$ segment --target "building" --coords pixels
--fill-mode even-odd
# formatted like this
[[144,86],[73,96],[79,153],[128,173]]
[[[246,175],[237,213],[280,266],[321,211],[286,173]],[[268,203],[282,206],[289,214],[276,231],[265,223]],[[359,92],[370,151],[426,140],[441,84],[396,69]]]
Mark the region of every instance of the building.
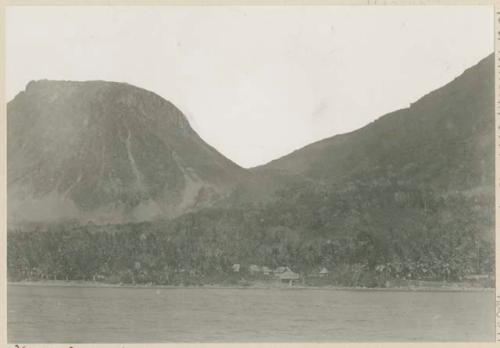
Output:
[[253,264],[249,266],[249,271],[252,275],[253,274],[260,272],[261,270],[259,266]]
[[288,267],[279,266],[281,267],[277,267],[273,272],[276,276],[279,276],[280,274],[285,272],[287,268]]
[[265,266],[264,265],[261,269],[263,274],[266,275],[270,275],[272,271],[271,269]]
[[240,264],[233,264],[232,267],[233,272],[239,272],[240,270]]
[[294,281],[297,281],[300,277],[298,273],[293,272],[290,268],[286,267],[286,270],[282,273],[279,275],[279,279],[283,282],[287,282],[291,287],[293,285]]
[[326,267],[322,267],[320,271],[319,272],[319,276],[322,277],[327,277],[329,273],[328,269]]

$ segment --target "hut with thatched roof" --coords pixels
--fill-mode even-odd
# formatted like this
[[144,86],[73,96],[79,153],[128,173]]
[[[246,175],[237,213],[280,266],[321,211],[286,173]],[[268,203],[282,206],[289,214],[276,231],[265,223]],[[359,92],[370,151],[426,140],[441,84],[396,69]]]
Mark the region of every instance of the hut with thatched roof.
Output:
[[289,286],[292,286],[295,280],[296,282],[300,277],[298,273],[293,272],[290,268],[286,267],[286,269],[283,273],[279,274],[279,279],[283,282],[285,282],[289,284]]

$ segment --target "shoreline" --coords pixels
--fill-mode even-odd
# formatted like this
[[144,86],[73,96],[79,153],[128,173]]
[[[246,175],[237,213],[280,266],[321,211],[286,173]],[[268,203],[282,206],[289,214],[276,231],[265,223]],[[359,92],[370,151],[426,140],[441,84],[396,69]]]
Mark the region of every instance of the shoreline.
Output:
[[246,290],[317,290],[344,291],[372,291],[405,292],[493,292],[496,288],[478,287],[467,287],[455,285],[452,283],[439,287],[414,286],[410,287],[375,287],[371,288],[365,287],[347,287],[330,285],[328,286],[318,286],[296,285],[291,287],[284,285],[272,283],[257,283],[246,286],[230,285],[207,285],[195,286],[173,285],[158,285],[136,284],[116,284],[88,281],[69,281],[57,280],[55,281],[26,281],[14,282],[8,281],[7,286],[45,287],[70,287],[93,288],[110,288],[133,289],[161,289],[170,290],[177,289],[190,290],[195,289],[214,290],[223,289]]

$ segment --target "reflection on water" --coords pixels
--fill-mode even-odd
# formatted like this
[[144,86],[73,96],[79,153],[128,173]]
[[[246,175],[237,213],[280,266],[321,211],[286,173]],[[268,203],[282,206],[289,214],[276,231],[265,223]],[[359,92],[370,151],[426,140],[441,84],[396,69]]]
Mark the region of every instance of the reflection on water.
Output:
[[299,289],[175,289],[44,286],[24,286],[10,284],[8,288],[8,342],[70,343],[169,342],[231,341],[235,342],[306,341],[315,342],[326,341],[494,341],[494,292],[409,292],[387,291],[346,291]]

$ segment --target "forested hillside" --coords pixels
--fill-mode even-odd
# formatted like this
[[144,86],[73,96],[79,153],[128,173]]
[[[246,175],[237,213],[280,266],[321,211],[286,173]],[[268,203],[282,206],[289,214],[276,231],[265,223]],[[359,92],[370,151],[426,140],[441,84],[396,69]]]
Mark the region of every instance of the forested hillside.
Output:
[[9,277],[14,280],[31,279],[75,279],[86,280],[99,279],[104,281],[164,284],[200,284],[235,281],[250,278],[243,271],[236,276],[230,267],[234,264],[242,264],[242,270],[253,264],[270,267],[288,266],[305,276],[313,274],[322,266],[331,270],[331,282],[343,285],[383,286],[388,279],[460,280],[466,275],[493,272],[494,250],[490,233],[493,229],[492,197],[482,196],[472,198],[461,193],[445,196],[435,195],[432,191],[411,190],[390,184],[372,188],[360,185],[348,190],[336,191],[309,187],[291,188],[280,193],[276,202],[264,206],[235,209],[209,209],[160,223],[150,223],[100,226],[90,225],[80,227],[54,226],[45,232],[9,233],[8,250]]
[[[288,267],[299,274],[305,283],[312,282],[320,269],[329,269],[329,274],[323,281],[329,284],[353,286],[386,286],[390,280],[405,279],[459,281],[470,274],[493,274],[494,256],[494,108],[493,56],[490,56],[447,85],[423,97],[409,108],[386,115],[360,130],[321,141],[240,176],[231,195],[212,204],[171,219],[151,220],[140,223],[106,224],[90,223],[83,225],[79,221],[37,225],[21,229],[12,227],[8,234],[8,274],[10,280],[95,280],[114,283],[195,284],[246,283],[266,276],[250,271],[252,265],[267,268]],[[233,168],[230,173],[239,173],[240,168]],[[242,268],[236,272],[233,266],[237,264]]]

